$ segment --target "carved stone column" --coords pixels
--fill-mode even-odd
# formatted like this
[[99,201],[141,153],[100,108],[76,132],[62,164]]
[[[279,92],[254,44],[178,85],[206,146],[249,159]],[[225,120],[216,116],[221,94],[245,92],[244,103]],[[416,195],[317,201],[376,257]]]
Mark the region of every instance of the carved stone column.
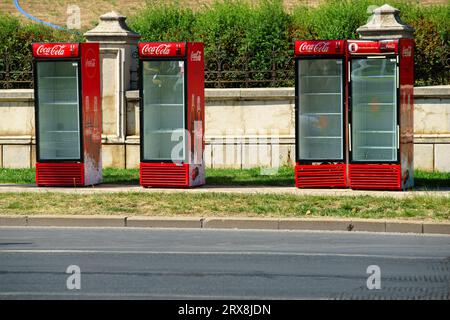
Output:
[[373,14],[367,23],[357,29],[361,39],[374,39],[372,40],[381,39],[414,38],[414,28],[402,22],[399,16],[400,11],[392,6],[386,4],[373,10]]
[[88,42],[99,42],[100,48],[102,90],[103,130],[103,139],[106,144],[124,143],[126,136],[126,103],[125,94],[127,90],[136,89],[137,71],[137,43],[140,38],[140,35],[131,30],[127,25],[125,21],[127,18],[113,11],[100,16],[100,23],[93,29],[88,31],[84,34]]

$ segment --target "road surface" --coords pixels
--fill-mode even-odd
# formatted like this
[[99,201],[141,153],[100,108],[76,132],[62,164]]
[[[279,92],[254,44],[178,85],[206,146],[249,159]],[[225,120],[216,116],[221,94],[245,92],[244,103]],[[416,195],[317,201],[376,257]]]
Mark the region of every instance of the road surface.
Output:
[[[0,231],[0,299],[397,299],[450,299],[450,236],[329,232],[232,230],[101,228],[60,228],[2,227]],[[71,264],[80,267],[80,289],[68,290],[67,281],[72,274],[65,273]],[[368,290],[367,281],[369,275],[366,270],[373,265],[379,267],[381,289]],[[372,286],[377,283],[372,276],[369,282]]]

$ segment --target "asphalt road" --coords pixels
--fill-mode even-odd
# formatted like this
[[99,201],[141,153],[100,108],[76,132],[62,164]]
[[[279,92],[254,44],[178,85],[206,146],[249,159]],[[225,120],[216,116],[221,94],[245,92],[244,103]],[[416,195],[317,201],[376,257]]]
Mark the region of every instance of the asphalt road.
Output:
[[[363,233],[220,230],[89,228],[32,228],[2,227],[0,231],[0,299],[258,299],[450,299],[450,236],[377,234]],[[69,275],[65,272],[69,265],[78,265],[81,271],[81,290],[68,290],[66,284]],[[380,269],[381,289],[368,290],[367,285],[367,267],[376,264]]]

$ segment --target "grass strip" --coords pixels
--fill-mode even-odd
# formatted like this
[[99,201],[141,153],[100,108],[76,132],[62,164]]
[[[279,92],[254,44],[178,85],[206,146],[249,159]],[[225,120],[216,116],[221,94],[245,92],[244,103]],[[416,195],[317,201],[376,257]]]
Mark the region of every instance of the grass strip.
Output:
[[284,194],[249,194],[227,193],[148,193],[136,192],[89,194],[40,193],[32,192],[28,193],[0,193],[0,215],[35,215],[39,214],[52,215],[116,215],[120,214],[146,216],[216,216],[220,217],[231,216],[254,217],[350,217],[379,219],[384,218],[407,218],[437,220],[450,220],[450,199],[446,197],[418,196],[398,199],[368,196],[351,197],[347,196],[308,196]]

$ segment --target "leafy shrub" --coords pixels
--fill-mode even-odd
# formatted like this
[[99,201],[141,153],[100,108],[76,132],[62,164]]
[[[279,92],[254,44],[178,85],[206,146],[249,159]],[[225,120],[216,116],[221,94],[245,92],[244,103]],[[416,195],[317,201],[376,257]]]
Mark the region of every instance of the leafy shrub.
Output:
[[0,79],[5,81],[0,83],[0,88],[7,88],[11,87],[18,88],[24,87],[25,88],[30,87],[32,78],[31,76],[32,70],[32,64],[31,43],[36,42],[74,42],[83,41],[82,36],[68,32],[57,30],[38,24],[24,24],[20,22],[18,18],[8,15],[0,15],[0,72],[6,72],[7,69],[13,71],[4,74]]
[[148,5],[134,16],[128,19],[127,23],[135,30],[141,34],[141,39],[145,39],[145,41],[186,41],[193,40],[192,35],[192,25],[195,20],[195,16],[191,9],[178,7],[175,2],[169,2],[168,4],[164,1],[152,1],[152,3]]
[[[367,22],[370,15],[370,8],[382,5],[386,2],[401,10],[401,19],[415,28],[416,47],[415,54],[415,69],[416,85],[450,84],[450,59],[449,55],[450,27],[450,4],[444,5],[422,6],[415,2],[403,0],[325,0],[317,7],[298,5],[289,12],[283,9],[283,0],[218,0],[195,11],[191,9],[179,6],[177,1],[152,0],[147,2],[147,6],[128,19],[129,26],[142,35],[141,41],[204,41],[207,75],[207,86],[235,87],[240,86],[290,86],[294,85],[293,50],[293,39],[354,39],[358,37],[356,29]],[[3,57],[6,51],[14,55],[14,69],[19,70],[31,71],[29,43],[37,41],[80,41],[83,37],[66,32],[55,30],[41,25],[20,23],[18,19],[0,14],[0,72],[4,69]]]
[[[289,50],[291,42],[289,35],[290,16],[284,11],[282,0],[263,0],[254,5],[249,1],[224,0],[215,2],[194,13],[191,9],[178,9],[176,2],[160,2],[145,9],[130,19],[129,23],[132,28],[141,34],[141,41],[163,40],[167,41],[190,40],[202,41],[205,45],[206,69],[212,71],[217,71],[210,74],[210,81],[220,81],[222,86],[232,87],[246,79],[254,86],[264,86],[270,84],[270,79],[276,78],[277,74],[272,74],[271,69],[275,72],[280,68],[285,68],[292,58],[292,54]],[[231,72],[217,73],[224,70]]]
[[[316,7],[298,5],[289,14],[283,9],[282,2],[277,0],[243,1],[224,0],[213,2],[213,4],[195,12],[189,9],[179,9],[176,2],[160,2],[156,5],[149,6],[131,19],[131,26],[142,35],[142,41],[163,40],[197,40],[205,42],[205,53],[210,80],[223,81],[222,86],[258,86],[293,85],[292,50],[293,39],[358,39],[357,28],[367,22],[373,8],[384,4],[387,0],[328,0]],[[416,45],[415,60],[416,85],[450,84],[449,59],[450,5],[424,6],[408,1],[394,0],[388,2],[401,10],[401,19],[415,28]],[[232,70],[222,74],[222,79],[217,78],[222,70]],[[273,78],[287,80],[273,82]]]
[[[205,51],[206,69],[212,71],[235,70],[244,70],[248,61],[247,56],[248,51],[245,40],[248,32],[249,24],[252,14],[250,4],[237,1],[225,1],[223,2],[215,2],[204,10],[197,13],[194,30],[195,39],[204,42],[205,46]],[[238,81],[242,80],[246,76],[241,72],[232,72],[223,74],[214,72],[208,80],[221,82],[223,86],[234,87]]]
[[[403,21],[415,28],[415,71],[416,85],[427,85],[450,84],[450,63],[449,56],[450,48],[449,44],[450,36],[450,5],[440,5],[424,6],[408,1],[393,0],[387,2],[401,11],[400,16]],[[365,23],[370,15],[370,6],[377,7],[384,4],[387,0],[329,0],[315,8],[311,7],[299,6],[292,11],[293,21],[291,28],[291,35],[293,39],[358,39],[357,28]]]
[[301,5],[293,9],[292,38],[297,39],[354,39],[358,37],[356,30],[359,26],[365,24],[369,16],[367,13],[369,2],[364,0],[360,1],[346,1],[330,0],[316,7],[309,7]]

